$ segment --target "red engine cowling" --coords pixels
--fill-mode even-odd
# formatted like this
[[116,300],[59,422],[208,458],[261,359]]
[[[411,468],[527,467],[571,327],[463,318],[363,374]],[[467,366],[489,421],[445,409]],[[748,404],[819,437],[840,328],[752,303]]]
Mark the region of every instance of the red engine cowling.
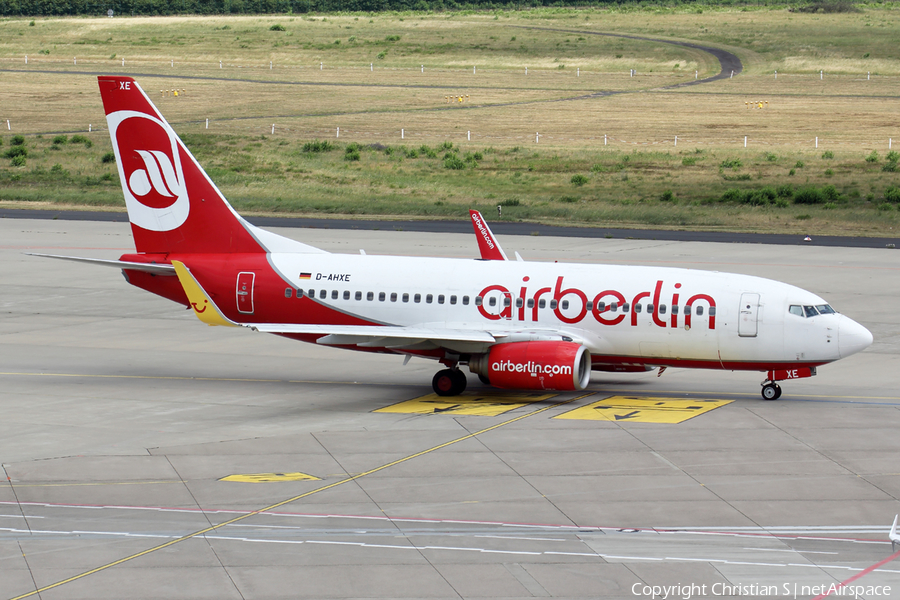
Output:
[[501,388],[528,390],[551,390],[566,391],[583,389],[590,383],[591,357],[587,348],[574,342],[535,341],[531,342],[514,342],[492,346],[488,354],[476,355],[469,360],[469,371],[487,378],[491,385]]

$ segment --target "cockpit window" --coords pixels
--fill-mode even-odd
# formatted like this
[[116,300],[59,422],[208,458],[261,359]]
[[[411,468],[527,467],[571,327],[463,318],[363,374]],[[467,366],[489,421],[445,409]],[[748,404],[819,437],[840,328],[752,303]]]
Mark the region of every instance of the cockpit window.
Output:
[[802,308],[804,308],[804,312],[806,317],[808,318],[816,316],[819,314],[815,307],[806,305]]
[[804,313],[802,307],[798,305],[791,305],[789,308],[789,312],[794,315],[801,317],[804,317]]
[[817,305],[816,308],[818,310],[819,314],[835,314],[836,312],[831,306],[826,304],[824,305]]

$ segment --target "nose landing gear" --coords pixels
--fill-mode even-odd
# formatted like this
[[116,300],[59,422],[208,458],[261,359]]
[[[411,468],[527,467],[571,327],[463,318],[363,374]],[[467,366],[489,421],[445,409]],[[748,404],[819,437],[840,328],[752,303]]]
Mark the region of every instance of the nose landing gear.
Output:
[[432,383],[433,389],[436,394],[440,396],[453,396],[461,394],[466,388],[467,382],[467,378],[465,374],[457,368],[449,368],[438,372],[434,377]]
[[782,395],[782,389],[777,383],[768,380],[762,383],[762,387],[761,394],[764,400],[776,400]]

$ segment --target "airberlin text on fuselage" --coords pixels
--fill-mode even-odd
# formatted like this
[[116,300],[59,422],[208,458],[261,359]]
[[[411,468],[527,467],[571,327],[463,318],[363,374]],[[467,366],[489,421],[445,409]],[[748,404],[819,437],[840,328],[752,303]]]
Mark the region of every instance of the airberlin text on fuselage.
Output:
[[[481,315],[490,320],[510,319],[537,321],[540,300],[556,300],[553,310],[559,321],[571,324],[581,322],[589,312],[596,321],[603,325],[616,325],[628,319],[631,326],[637,326],[639,314],[634,308],[644,302],[652,322],[659,327],[679,327],[681,323],[687,328],[691,327],[694,304],[701,303],[706,307],[709,329],[715,329],[715,312],[716,302],[712,296],[704,293],[692,294],[682,301],[681,283],[675,283],[670,297],[663,298],[664,281],[658,279],[652,292],[644,290],[628,300],[623,293],[613,289],[603,290],[590,299],[587,293],[577,288],[564,288],[564,276],[558,276],[554,287],[541,287],[530,293],[528,289],[529,277],[524,277],[517,298],[522,299],[521,306],[513,306],[512,293],[503,285],[491,285],[484,288],[478,296],[485,297],[492,292],[497,292],[510,299],[509,303],[502,301],[499,313],[491,313],[484,302],[477,307]],[[668,305],[670,314],[665,314],[666,308],[660,309],[660,303]],[[572,306],[568,309],[561,308],[567,299]],[[630,312],[622,307],[630,303]],[[526,300],[534,300],[529,307]]]

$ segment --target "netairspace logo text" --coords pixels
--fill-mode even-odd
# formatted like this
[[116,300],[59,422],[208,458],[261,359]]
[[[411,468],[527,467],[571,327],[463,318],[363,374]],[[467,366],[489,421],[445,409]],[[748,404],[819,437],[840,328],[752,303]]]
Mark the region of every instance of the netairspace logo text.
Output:
[[826,595],[830,597],[887,597],[891,595],[892,587],[875,585],[843,585],[836,583],[813,585],[805,585],[794,583],[786,583],[779,585],[743,584],[716,583],[712,584],[677,584],[665,586],[636,583],[631,588],[632,595],[657,600],[689,600],[697,598],[723,596],[766,596],[796,599],[802,597]]

